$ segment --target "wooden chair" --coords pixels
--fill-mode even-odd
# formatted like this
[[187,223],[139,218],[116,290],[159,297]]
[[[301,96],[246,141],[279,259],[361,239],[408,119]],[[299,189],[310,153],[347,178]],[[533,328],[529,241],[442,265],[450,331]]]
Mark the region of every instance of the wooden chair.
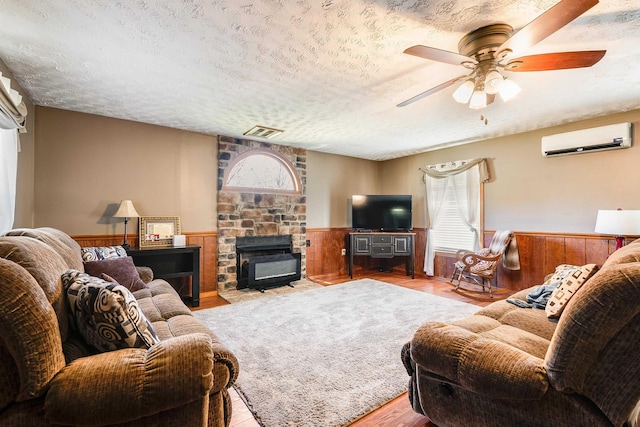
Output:
[[[489,299],[493,298],[492,280],[493,280],[500,262],[514,234],[509,230],[500,230],[495,232],[488,248],[484,248],[476,252],[461,250],[457,251],[456,255],[457,259],[450,282],[451,285],[455,286],[455,291],[465,296],[475,299],[485,299],[483,298],[478,298],[477,294],[484,294],[488,291]],[[463,281],[469,284],[482,287],[482,291],[460,287]]]

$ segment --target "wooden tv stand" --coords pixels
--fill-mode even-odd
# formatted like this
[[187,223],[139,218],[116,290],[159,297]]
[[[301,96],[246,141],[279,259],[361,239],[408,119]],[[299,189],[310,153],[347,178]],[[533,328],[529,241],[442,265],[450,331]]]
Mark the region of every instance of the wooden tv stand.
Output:
[[354,256],[368,256],[372,258],[383,258],[406,257],[406,274],[414,280],[414,251],[415,233],[405,232],[354,232],[349,233],[350,239],[349,264],[349,276],[353,279],[353,262]]

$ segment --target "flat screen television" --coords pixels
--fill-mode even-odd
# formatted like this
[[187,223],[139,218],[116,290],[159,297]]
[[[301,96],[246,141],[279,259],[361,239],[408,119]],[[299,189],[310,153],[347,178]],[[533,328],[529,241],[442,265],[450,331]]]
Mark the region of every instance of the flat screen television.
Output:
[[412,202],[411,195],[352,195],[352,227],[357,230],[378,231],[400,231],[412,229]]

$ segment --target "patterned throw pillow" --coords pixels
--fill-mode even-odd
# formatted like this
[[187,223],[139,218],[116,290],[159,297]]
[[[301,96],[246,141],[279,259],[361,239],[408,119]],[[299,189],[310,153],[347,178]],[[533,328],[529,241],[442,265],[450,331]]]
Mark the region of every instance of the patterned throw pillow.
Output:
[[[486,261],[484,260],[479,262],[475,265],[470,268],[470,272],[476,272],[483,271],[491,269],[494,265],[496,261]],[[489,248],[484,248],[475,253],[477,255],[485,257],[492,255]]]
[[582,266],[576,266],[563,264],[558,266],[554,275],[545,282],[545,284],[552,284],[559,281],[557,288],[553,291],[548,300],[545,310],[547,317],[553,320],[559,318],[567,303],[576,292],[598,269],[597,264],[589,264]]
[[106,246],[102,247],[87,247],[81,248],[82,257],[84,262],[92,261],[96,261],[120,257],[126,257],[127,253],[125,249],[121,246]]
[[125,287],[115,283],[111,283],[75,270],[69,270],[62,275],[62,280],[67,296],[68,305],[76,328],[88,343],[100,351],[110,351],[125,348],[148,348],[159,342],[158,338],[151,324],[141,311],[135,298]]

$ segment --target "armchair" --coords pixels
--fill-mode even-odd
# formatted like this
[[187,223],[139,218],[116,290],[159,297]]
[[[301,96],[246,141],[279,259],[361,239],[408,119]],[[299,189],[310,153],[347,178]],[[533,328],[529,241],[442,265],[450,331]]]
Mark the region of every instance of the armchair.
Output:
[[[640,239],[613,253],[598,272],[586,281],[567,302],[557,322],[549,319],[544,309],[522,308],[503,300],[494,302],[468,317],[451,323],[432,322],[423,324],[402,350],[402,359],[409,375],[409,399],[414,410],[429,417],[438,426],[635,426],[640,408],[640,365],[637,357],[640,345]],[[524,301],[531,288],[518,292],[510,297]]]

